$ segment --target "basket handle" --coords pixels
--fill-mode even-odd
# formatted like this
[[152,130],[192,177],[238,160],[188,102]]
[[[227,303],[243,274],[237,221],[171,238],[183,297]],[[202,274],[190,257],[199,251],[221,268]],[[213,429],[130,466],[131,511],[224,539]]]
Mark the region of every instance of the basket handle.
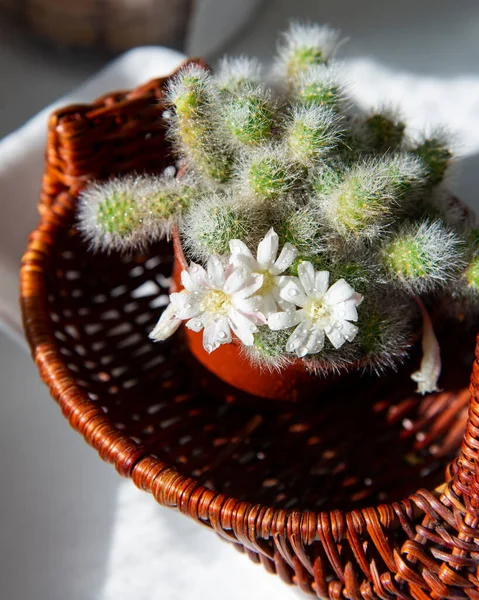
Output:
[[463,440],[460,454],[457,460],[457,469],[455,474],[453,483],[455,490],[463,496],[466,508],[471,517],[479,518],[479,334],[476,339],[475,358],[473,365],[470,383],[470,392],[471,396],[470,401],[468,418]]

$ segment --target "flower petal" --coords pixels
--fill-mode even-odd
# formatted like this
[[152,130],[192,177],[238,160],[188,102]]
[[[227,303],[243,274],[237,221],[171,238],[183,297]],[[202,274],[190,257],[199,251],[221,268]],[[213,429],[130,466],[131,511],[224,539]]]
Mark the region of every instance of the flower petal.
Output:
[[200,315],[193,318],[186,322],[186,327],[195,332],[198,332],[202,330],[204,326],[203,320],[202,319],[202,315]]
[[175,308],[171,303],[163,312],[157,324],[149,335],[150,339],[157,341],[161,341],[166,339],[172,335],[178,328],[181,323],[181,319],[178,319],[175,315]]
[[203,336],[203,347],[209,354],[223,344],[228,344],[232,342],[231,331],[227,317],[221,317],[219,318],[213,319],[208,322],[204,329]]
[[204,291],[206,284],[206,272],[205,274],[204,283],[197,280],[193,278],[191,274],[187,270],[183,270],[181,274],[181,282],[184,288],[189,292],[199,292]]
[[276,312],[278,307],[274,296],[272,292],[262,295],[262,306],[261,310],[265,317],[267,318],[272,314]]
[[359,306],[362,302],[364,298],[362,295],[356,292],[355,293],[351,299],[349,300],[354,300],[354,301],[356,304],[356,306]]
[[247,298],[233,298],[233,308],[241,313],[256,324],[266,324],[266,319],[263,313],[263,298],[260,296],[254,296]]
[[416,392],[423,394],[430,393],[440,390],[437,386],[442,369],[440,347],[433,328],[431,319],[422,301],[416,297],[415,299],[420,309],[423,321],[422,350],[422,357],[419,370],[411,374],[411,378],[418,384]]
[[331,286],[325,294],[324,297],[325,302],[331,305],[334,304],[345,301],[351,298],[355,293],[354,289],[343,279],[340,279]]
[[290,243],[286,243],[283,247],[281,251],[279,256],[271,269],[272,274],[277,275],[282,273],[291,266],[295,259],[298,253],[297,249]]
[[280,276],[275,278],[275,285],[271,291],[271,295],[272,294],[278,306],[284,311],[290,311],[295,309],[295,305],[285,300],[281,296],[281,291],[282,289],[292,277],[284,276]]
[[[188,291],[199,291],[204,288],[208,287],[207,274],[204,268],[200,265],[196,263],[191,262],[188,270],[189,278],[185,278],[193,283],[190,284],[196,288]],[[182,283],[186,289],[188,289],[183,280],[183,275],[184,271],[182,273]]]
[[198,314],[199,310],[201,294],[195,292],[191,293],[184,291],[170,294],[170,298],[171,304],[174,308],[175,316],[178,318],[183,320],[191,318]]
[[356,307],[356,300],[352,299],[333,305],[333,313],[334,317],[339,321],[347,320],[348,321],[358,321],[358,315]]
[[250,275],[248,283],[242,288],[237,291],[234,295],[239,298],[247,298],[256,293],[261,288],[263,284],[264,276],[256,273]]
[[259,243],[257,253],[257,261],[262,269],[269,269],[273,264],[276,259],[279,245],[279,238],[273,228],[271,228],[261,242]]
[[246,269],[251,272],[258,271],[260,268],[255,258],[253,257],[249,257],[243,254],[237,254],[235,255],[231,255],[229,263],[234,267],[242,267]]
[[229,244],[231,255],[231,259],[234,259],[236,257],[242,256],[246,258],[251,259],[256,262],[251,252],[244,242],[235,238],[234,240],[230,240]]
[[298,275],[305,292],[308,296],[313,294],[315,283],[315,273],[314,268],[311,262],[305,261],[298,264]]
[[232,342],[232,337],[229,322],[227,317],[223,317],[215,321],[216,329],[216,336],[221,344],[228,344]]
[[203,333],[203,346],[206,352],[210,353],[215,350],[220,346],[221,342],[217,338],[216,324],[212,319],[205,327]]
[[351,323],[347,321],[344,321],[341,323],[342,327],[341,332],[346,339],[347,341],[352,342],[356,336],[358,332],[358,327]]
[[326,330],[326,333],[333,346],[337,349],[343,345],[347,341],[352,342],[356,336],[358,332],[358,327],[348,321],[344,321],[340,323],[336,323],[336,326]]
[[296,305],[296,306],[303,307],[307,301],[307,297],[304,292],[300,284],[299,279],[295,278],[291,278],[282,288],[280,291],[280,295],[283,299]]
[[329,281],[330,275],[328,271],[318,271],[315,276],[315,292],[317,296],[321,296],[325,294],[328,289],[329,285]]
[[324,346],[325,334],[324,330],[318,327],[316,327],[311,330],[310,335],[306,343],[306,347],[308,351],[308,354],[315,354],[321,352]]
[[217,256],[211,256],[208,260],[207,269],[207,274],[210,285],[216,288],[222,288],[225,282],[225,273],[224,268],[220,260]]
[[302,316],[301,311],[294,311],[282,312],[277,312],[270,315],[268,319],[268,325],[270,329],[274,331],[286,329],[294,326],[300,323]]
[[328,338],[336,350],[338,349],[345,343],[346,339],[342,334],[342,332],[336,328],[333,327],[326,329],[326,334]]
[[247,269],[243,267],[238,267],[233,269],[232,273],[228,277],[224,285],[224,291],[228,294],[234,294],[243,288],[245,288],[250,282],[250,278],[251,276]]
[[257,331],[257,327],[248,319],[237,311],[233,309],[230,312],[228,316],[230,327],[243,344],[247,346],[252,346],[254,343],[254,338],[253,333]]
[[300,357],[301,357],[307,354],[307,350],[304,346],[309,334],[310,330],[310,324],[304,321],[297,326],[289,338],[286,345],[286,352],[295,352]]

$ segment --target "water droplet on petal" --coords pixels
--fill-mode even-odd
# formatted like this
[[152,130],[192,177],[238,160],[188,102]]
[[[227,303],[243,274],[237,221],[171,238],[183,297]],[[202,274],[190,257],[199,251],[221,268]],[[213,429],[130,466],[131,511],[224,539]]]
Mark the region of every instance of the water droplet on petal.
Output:
[[308,353],[306,348],[304,347],[300,347],[298,350],[298,355],[303,355],[303,356],[307,354]]
[[205,344],[205,349],[208,353],[212,352],[213,348],[212,345],[208,344],[206,346]]
[[334,328],[338,330],[341,330],[343,327],[343,325],[339,322],[338,321],[334,323]]
[[227,338],[227,334],[223,331],[221,331],[218,333],[218,337],[222,340],[226,339]]
[[190,303],[186,303],[185,305],[185,309],[189,310],[190,308],[191,310],[192,306]]
[[195,263],[195,265],[191,266],[190,271],[192,272],[196,272],[198,271],[198,267]]
[[290,295],[292,296],[296,296],[298,293],[299,292],[295,289],[291,289],[293,290],[290,290]]
[[176,173],[176,168],[173,166],[171,165],[165,168],[163,173],[165,177],[169,177],[170,178],[174,177]]

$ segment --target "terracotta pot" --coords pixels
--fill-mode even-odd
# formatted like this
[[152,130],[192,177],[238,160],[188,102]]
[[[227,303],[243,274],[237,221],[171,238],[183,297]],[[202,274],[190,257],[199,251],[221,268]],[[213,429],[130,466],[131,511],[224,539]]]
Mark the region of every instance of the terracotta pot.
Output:
[[[184,326],[184,333],[189,349],[196,359],[205,367],[224,382],[248,394],[271,400],[286,401],[297,401],[317,396],[339,380],[339,376],[319,377],[308,372],[302,360],[298,359],[280,372],[262,369],[252,364],[242,351],[241,344],[237,339],[233,338],[233,343],[223,345],[210,354],[204,350],[202,340],[203,332],[194,332]],[[181,272],[189,267],[184,254],[178,233],[175,229],[173,235],[174,257],[172,293],[179,291],[184,288],[181,284]]]

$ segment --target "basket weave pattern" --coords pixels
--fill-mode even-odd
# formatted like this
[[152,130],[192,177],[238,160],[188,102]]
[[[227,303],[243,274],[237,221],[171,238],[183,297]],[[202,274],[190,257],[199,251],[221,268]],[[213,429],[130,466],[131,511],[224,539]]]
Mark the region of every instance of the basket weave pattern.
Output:
[[[156,245],[144,256],[90,255],[73,225],[76,195],[89,181],[127,172],[159,172],[172,161],[161,124],[163,79],[157,79],[133,91],[110,94],[89,105],[69,106],[50,117],[39,226],[31,235],[21,270],[21,298],[25,330],[40,374],[72,426],[99,452],[100,456],[163,505],[177,509],[214,531],[285,581],[321,598],[362,600],[383,599],[479,599],[479,467],[479,345],[473,360],[474,335],[445,328],[441,333],[445,367],[442,392],[422,398],[414,395],[408,367],[381,379],[348,377],[314,404],[280,409],[238,403],[234,390],[219,387],[213,377],[191,359],[179,335],[156,346],[146,338],[167,301],[173,253],[167,242]],[[470,364],[474,363],[469,393]]]

